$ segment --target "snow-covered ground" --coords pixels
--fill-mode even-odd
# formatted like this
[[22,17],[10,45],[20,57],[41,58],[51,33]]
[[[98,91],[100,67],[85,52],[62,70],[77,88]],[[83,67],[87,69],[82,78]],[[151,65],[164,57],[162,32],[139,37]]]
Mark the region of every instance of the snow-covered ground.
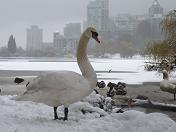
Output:
[[[119,59],[92,59],[92,64],[95,70],[98,71],[98,76],[99,80],[104,80],[107,82],[111,81],[114,82],[122,81],[127,83],[130,84],[136,84],[144,82],[152,82],[159,81],[163,78],[162,77],[161,75],[155,72],[148,72],[144,71],[144,65],[146,60],[142,59],[138,60],[134,59],[127,59],[123,60]],[[29,62],[26,60],[22,60],[17,62],[12,60],[8,60],[10,61],[1,61],[0,64],[0,70],[25,70],[40,71],[44,71],[63,70],[71,70],[80,73],[80,71],[76,62],[70,62],[72,61],[66,62]],[[108,72],[111,68],[111,72],[109,74]]]
[[[12,96],[2,96],[0,99],[0,132],[40,132],[38,131],[45,132],[86,132],[116,132],[114,131],[121,132],[175,132],[176,128],[176,123],[167,116],[163,114],[159,113],[155,113],[147,114],[141,112],[130,110],[125,112],[121,114],[113,113],[109,114],[97,107],[93,107],[87,102],[79,102],[72,104],[69,108],[69,121],[57,121],[53,120],[53,108],[47,106],[43,104],[39,104],[31,102],[18,102],[11,100]],[[92,113],[82,114],[81,109],[94,111]],[[63,116],[63,107],[58,108],[58,114]],[[99,117],[102,113],[103,117]]]
[[[69,121],[57,121],[53,120],[53,108],[45,105],[32,102],[18,102],[11,100],[13,96],[0,96],[0,132],[59,132],[84,132],[82,131],[89,132],[141,132],[176,132],[176,123],[166,115],[159,113],[154,113],[146,114],[142,112],[131,110],[129,110],[123,113],[108,113],[97,107],[93,107],[93,106],[88,100],[83,102],[77,102],[69,107]],[[102,71],[97,73],[99,78],[104,78],[108,81],[116,82],[121,81],[134,84],[143,82],[148,81],[159,81],[163,78],[154,72],[145,72],[143,66],[145,60],[130,60],[102,59],[95,59],[91,61],[96,71]],[[0,70],[60,70],[72,70],[78,72],[80,72],[76,63],[77,62],[30,62],[24,61],[16,62],[0,61]],[[62,106],[58,108],[58,115],[63,115],[63,108]],[[84,114],[81,111],[82,109],[93,112]],[[111,73],[107,73],[108,69],[112,69]],[[91,99],[95,98],[92,95]],[[101,118],[100,115],[105,115]],[[117,70],[118,72],[112,72]]]

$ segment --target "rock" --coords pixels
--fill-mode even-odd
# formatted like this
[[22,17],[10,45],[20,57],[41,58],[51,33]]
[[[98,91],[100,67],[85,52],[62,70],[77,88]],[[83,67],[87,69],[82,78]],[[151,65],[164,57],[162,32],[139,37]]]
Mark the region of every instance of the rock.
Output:
[[104,110],[108,112],[111,112],[112,110],[112,105],[113,107],[112,103],[113,105],[112,100],[110,97],[106,97],[108,98],[105,98]]
[[99,81],[101,82],[97,82],[97,86],[100,88],[104,88],[106,85],[104,81]]
[[116,90],[116,95],[126,95],[127,94],[126,90],[125,90],[120,89]]

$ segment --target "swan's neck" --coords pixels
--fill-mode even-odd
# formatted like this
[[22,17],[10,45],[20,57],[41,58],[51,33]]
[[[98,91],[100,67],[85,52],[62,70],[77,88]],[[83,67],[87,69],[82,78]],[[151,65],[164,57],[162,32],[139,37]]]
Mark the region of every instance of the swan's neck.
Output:
[[93,68],[90,63],[89,59],[88,61],[87,52],[87,47],[89,40],[88,36],[87,38],[85,34],[86,33],[83,33],[80,39],[77,50],[77,61],[80,69],[82,73],[82,77],[83,76],[89,81],[91,88],[95,88],[97,83],[97,76]]

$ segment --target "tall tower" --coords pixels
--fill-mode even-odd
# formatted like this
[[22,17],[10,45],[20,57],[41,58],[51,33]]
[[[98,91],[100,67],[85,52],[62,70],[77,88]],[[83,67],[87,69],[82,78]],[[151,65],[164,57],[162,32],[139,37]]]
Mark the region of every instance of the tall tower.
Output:
[[108,30],[109,16],[109,0],[94,0],[96,1],[92,1],[88,4],[87,9],[87,26],[91,26],[95,27],[98,31],[106,31]]
[[161,7],[159,2],[157,1],[159,0],[154,0],[153,4],[152,5],[149,9],[149,17],[162,17],[164,13],[164,11],[162,7]]
[[30,51],[41,50],[43,41],[43,30],[38,28],[38,26],[34,25],[33,24],[30,28],[30,29],[25,30],[27,31],[27,40],[26,38],[27,42],[27,51]]
[[148,21],[150,25],[150,39],[153,40],[161,40],[164,36],[164,34],[163,34],[161,29],[160,24],[163,18],[164,14],[164,9],[163,9],[158,1],[159,0],[154,0],[152,5],[149,9],[149,13],[148,11],[149,17]]

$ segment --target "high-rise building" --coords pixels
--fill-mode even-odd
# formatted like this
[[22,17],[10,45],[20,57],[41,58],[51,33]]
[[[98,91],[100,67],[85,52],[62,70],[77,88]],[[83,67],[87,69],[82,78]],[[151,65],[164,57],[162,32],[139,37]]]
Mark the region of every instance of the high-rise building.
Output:
[[60,52],[65,50],[66,46],[66,42],[65,37],[58,32],[54,32],[53,35],[53,45],[56,50]]
[[27,29],[27,40],[26,38],[27,42],[27,51],[31,51],[40,50],[42,48],[43,38],[43,30],[39,28],[37,27],[39,26],[33,25],[29,28],[31,29]]
[[163,19],[164,15],[164,9],[163,9],[158,1],[159,0],[154,0],[153,4],[152,5],[149,9],[148,15],[149,13],[149,18],[148,20],[150,24],[151,34],[151,39],[155,40],[159,40],[163,38],[164,35],[163,34],[161,29],[160,24]]
[[75,55],[76,49],[78,44],[79,38],[70,37],[66,37],[62,35],[58,32],[55,32],[53,35],[53,43],[55,50],[57,50],[59,56],[64,56],[70,54]]
[[141,21],[137,28],[137,30],[135,36],[136,45],[138,45],[138,47],[142,49],[146,48],[147,44],[147,42],[162,40],[164,37],[164,33],[162,31],[160,24],[163,19],[164,13],[163,9],[160,5],[158,1],[159,0],[154,0],[152,5],[151,6],[148,10],[148,12],[147,16],[145,20]]
[[154,0],[153,4],[152,5],[149,9],[149,17],[162,17],[164,15],[164,11],[162,7],[161,7],[159,2],[157,1],[159,0]]
[[67,23],[64,29],[64,36],[70,38],[76,38],[80,37],[81,33],[81,24],[79,23],[69,23],[68,25]]
[[116,26],[118,31],[122,33],[125,32],[129,33],[133,33],[136,29],[142,18],[140,18],[144,16],[142,14],[141,16],[137,15],[123,14],[119,14],[115,17],[114,18],[114,22]]
[[92,1],[88,4],[87,9],[87,26],[91,26],[95,27],[98,31],[106,31],[108,30],[109,16],[109,0],[94,0],[96,1]]

